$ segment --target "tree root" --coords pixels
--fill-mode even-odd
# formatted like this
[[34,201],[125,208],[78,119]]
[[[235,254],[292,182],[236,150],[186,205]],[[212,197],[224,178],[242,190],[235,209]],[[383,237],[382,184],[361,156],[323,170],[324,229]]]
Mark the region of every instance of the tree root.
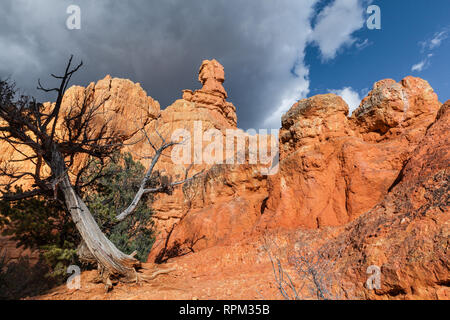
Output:
[[107,269],[100,265],[98,265],[97,276],[93,281],[95,283],[103,283],[105,287],[105,291],[106,293],[112,290],[114,286],[120,282],[129,284],[132,283],[139,284],[150,281],[155,279],[159,276],[164,274],[168,274],[176,270],[176,267],[161,270],[157,270],[150,274],[144,274],[134,269],[134,272],[131,274],[123,275],[119,275],[111,273]]
[[149,276],[145,276],[145,279],[148,281],[156,279],[159,275],[166,274],[170,274],[168,273],[172,272],[176,270],[176,267],[173,267],[168,269],[162,270],[158,270],[154,272],[154,273]]

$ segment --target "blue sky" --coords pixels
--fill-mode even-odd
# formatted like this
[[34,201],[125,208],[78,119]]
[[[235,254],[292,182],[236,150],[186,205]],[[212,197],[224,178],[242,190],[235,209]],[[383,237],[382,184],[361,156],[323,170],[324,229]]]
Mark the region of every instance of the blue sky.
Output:
[[[450,39],[445,37],[450,36],[450,1],[444,0],[423,1],[417,0],[386,0],[371,2],[381,7],[381,30],[369,30],[366,26],[353,34],[359,44],[367,39],[369,45],[360,51],[355,45],[349,48],[341,50],[334,59],[323,62],[318,46],[307,46],[305,62],[309,66],[310,92],[308,96],[326,92],[330,89],[337,90],[347,87],[351,88],[363,98],[374,82],[388,77],[398,81],[409,75],[420,77],[426,79],[434,89],[443,103],[450,98]],[[442,39],[440,44],[431,49],[430,44],[431,39]],[[412,70],[413,66],[419,64],[425,60],[423,70]],[[425,49],[423,43],[428,43]],[[429,53],[434,56],[428,58]]]
[[[126,1],[104,0],[1,0],[0,5],[0,76],[13,78],[24,92],[47,102],[55,98],[35,91],[39,77],[50,86],[49,74],[62,70],[69,56],[73,54],[76,60],[83,60],[85,67],[73,78],[73,84],[85,85],[104,78],[107,74],[140,83],[147,93],[166,107],[181,97],[183,89],[198,89],[197,73],[203,59],[216,59],[224,65],[226,75],[225,88],[237,109],[238,126],[244,129],[279,128],[281,116],[298,100],[317,94],[332,92],[342,95],[352,108],[356,107],[375,82],[387,78],[399,81],[409,75],[421,77],[429,81],[443,103],[450,98],[450,65],[448,61],[450,50],[450,0],[194,0],[132,0]],[[378,5],[381,10],[381,30],[369,30],[365,23],[368,17],[366,12],[369,5]],[[80,29],[72,30],[67,28],[67,7],[77,4],[81,11]]]

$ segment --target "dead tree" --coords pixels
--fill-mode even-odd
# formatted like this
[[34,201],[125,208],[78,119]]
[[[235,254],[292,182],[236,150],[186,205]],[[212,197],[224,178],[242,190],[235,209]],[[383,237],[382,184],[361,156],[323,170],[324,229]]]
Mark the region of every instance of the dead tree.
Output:
[[340,300],[344,298],[340,295],[333,292],[333,287],[337,285],[337,276],[334,272],[335,261],[341,256],[341,250],[331,255],[328,254],[328,247],[325,245],[317,249],[313,249],[307,246],[303,246],[296,248],[295,252],[288,255],[288,262],[295,270],[297,280],[295,282],[285,270],[278,255],[273,253],[270,247],[274,247],[280,252],[282,251],[275,242],[270,243],[266,237],[264,247],[269,257],[272,267],[277,288],[285,300]]
[[[135,269],[141,265],[135,258],[120,251],[102,232],[79,194],[79,190],[96,180],[98,176],[93,177],[82,185],[80,177],[89,164],[79,169],[74,178],[69,175],[76,159],[81,155],[93,159],[100,159],[102,163],[113,153],[124,146],[123,138],[109,128],[107,119],[100,126],[98,120],[105,115],[101,108],[110,97],[106,96],[96,101],[93,92],[87,93],[80,99],[76,99],[62,111],[62,102],[72,76],[82,67],[83,63],[73,66],[71,56],[62,76],[52,75],[59,82],[59,86],[54,88],[44,88],[39,81],[38,89],[48,93],[57,93],[56,102],[50,106],[37,103],[35,99],[23,96],[17,97],[15,86],[9,81],[0,81],[0,140],[9,145],[24,158],[14,161],[21,162],[33,162],[34,170],[27,172],[20,172],[11,169],[7,162],[1,169],[0,175],[9,179],[2,189],[2,200],[13,201],[38,196],[54,197],[64,203],[82,238],[83,244],[98,264],[104,281],[108,281],[112,275],[124,281],[137,281],[139,277]],[[145,193],[167,193],[172,188],[193,179],[187,177],[183,180],[151,188],[147,187],[155,167],[162,154],[177,143],[171,141],[167,142],[160,134],[161,142],[158,147],[153,144],[144,129],[147,123],[143,123],[140,129],[154,151],[151,163],[141,183],[140,188],[130,206],[117,216],[117,220],[122,220],[132,213]],[[31,189],[21,193],[12,193],[7,191],[25,178],[32,179],[33,185]],[[45,176],[42,169],[46,164],[52,173]]]
[[309,247],[305,246],[301,248],[297,248],[296,252],[289,257],[290,264],[294,266],[297,274],[308,291],[311,298],[319,300],[339,300],[340,296],[333,294],[332,290],[336,280],[336,276],[333,272],[336,256],[332,257],[327,256],[325,248],[322,247],[317,250],[311,250]]
[[274,275],[275,281],[277,288],[285,300],[301,300],[299,293],[293,281],[289,275],[284,269],[281,262],[279,257],[273,256],[269,249],[266,246],[266,250],[269,257]]

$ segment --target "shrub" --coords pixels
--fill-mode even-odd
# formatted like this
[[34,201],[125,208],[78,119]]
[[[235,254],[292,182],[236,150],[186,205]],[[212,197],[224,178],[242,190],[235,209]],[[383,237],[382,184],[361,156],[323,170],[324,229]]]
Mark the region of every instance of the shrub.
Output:
[[49,271],[49,269],[47,265],[41,261],[35,264],[31,264],[28,257],[22,257],[18,260],[12,262],[7,260],[7,251],[0,249],[0,300],[8,300],[19,299],[31,296],[42,294],[49,289],[58,283],[55,279],[51,279],[41,276]]
[[[41,259],[40,263],[48,267],[45,273],[40,274],[46,276],[57,282],[61,282],[65,279],[66,275],[64,268],[76,262],[76,257],[75,250],[79,241],[79,237],[74,224],[70,219],[70,215],[66,213],[62,204],[57,201],[52,201],[39,196],[34,198],[10,202],[4,201],[0,202],[0,212],[3,217],[3,229],[2,234],[17,242],[17,247],[22,247],[23,249],[38,250],[41,254]],[[19,186],[14,192],[21,192]]]
[[[130,254],[136,251],[136,258],[141,261],[145,262],[154,242],[154,233],[152,227],[152,211],[149,207],[150,197],[145,195],[134,212],[123,221],[119,222],[114,218],[131,203],[140,185],[145,169],[140,163],[133,160],[131,154],[126,154],[116,154],[112,156],[112,161],[102,171],[102,177],[98,179],[90,188],[89,192],[85,192],[85,200],[94,217],[102,230],[108,237],[119,249],[125,253]],[[89,169],[87,176],[89,176],[89,172],[99,172],[100,162],[94,162]]]

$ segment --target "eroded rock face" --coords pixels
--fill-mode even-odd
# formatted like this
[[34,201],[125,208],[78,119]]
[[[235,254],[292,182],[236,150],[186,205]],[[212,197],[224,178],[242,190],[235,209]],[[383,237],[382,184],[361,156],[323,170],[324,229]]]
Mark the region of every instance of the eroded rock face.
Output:
[[166,225],[166,234],[157,238],[149,257],[150,262],[160,262],[174,257],[201,250],[218,245],[230,244],[241,239],[251,233],[263,210],[264,202],[268,195],[267,190],[267,178],[261,174],[260,166],[248,165],[215,165],[204,174],[182,188],[184,203],[181,214],[177,215],[177,219]]
[[[153,141],[160,142],[160,137],[155,133],[156,129],[169,142],[172,138],[172,134],[179,129],[186,130],[190,137],[188,143],[191,147],[191,162],[194,162],[194,152],[196,147],[203,152],[209,143],[203,141],[203,134],[209,130],[217,130],[225,137],[226,131],[236,129],[236,115],[234,106],[226,101],[227,94],[222,84],[225,79],[223,66],[215,60],[204,60],[199,71],[199,81],[203,84],[203,88],[194,92],[190,90],[184,90],[182,99],[177,100],[161,112],[160,117],[151,124],[149,132]],[[190,201],[184,194],[182,188],[175,188],[173,195],[158,195],[153,205],[155,222],[156,227],[160,235],[158,242],[166,236],[174,224],[178,222],[191,205]],[[214,165],[202,160],[201,163],[197,163],[192,166],[188,164],[175,164],[169,151],[156,166],[156,170],[172,176],[175,181],[184,179],[186,169],[190,167],[189,175],[193,175],[202,171],[210,170]],[[224,158],[227,150],[223,150]],[[200,132],[200,138],[195,134]]]
[[[302,281],[288,258],[296,255],[299,248],[305,247],[313,253],[320,248],[326,258],[333,258],[332,263],[325,264],[331,267],[317,271],[332,279],[321,283],[333,296],[342,299],[397,299],[401,300],[420,299],[450,300],[450,265],[448,248],[450,236],[450,192],[449,188],[450,148],[450,100],[439,111],[435,121],[428,129],[423,139],[411,153],[391,189],[377,205],[347,225],[317,229],[271,230],[263,237],[259,234],[246,235],[247,229],[243,227],[245,218],[245,199],[230,201],[229,206],[239,206],[243,210],[206,210],[197,216],[193,214],[189,221],[203,221],[199,235],[208,235],[201,243],[206,244],[212,233],[216,232],[226,239],[234,232],[232,245],[225,241],[205,250],[197,250],[193,253],[170,260],[169,266],[177,268],[177,273],[158,278],[150,284],[145,282],[140,287],[119,285],[121,289],[106,294],[102,285],[95,286],[92,281],[96,274],[83,273],[82,286],[89,289],[73,292],[64,286],[55,292],[39,298],[48,299],[137,299],[141,298],[164,299],[220,298],[225,299],[258,299],[262,296],[267,299],[284,299],[277,288],[271,263],[265,248],[271,243],[271,254],[280,259],[284,271],[288,273],[302,297],[310,299],[316,298],[309,290],[312,281]],[[371,290],[366,287],[366,282],[373,273],[366,273],[370,266],[380,268],[380,289]],[[196,233],[184,227],[176,232],[185,239]],[[223,172],[219,170],[212,180],[227,182],[221,179],[233,170]],[[218,221],[223,228],[217,230],[212,221]],[[176,286],[179,290],[166,291],[168,285]],[[240,240],[234,236],[241,231],[245,236]],[[228,206],[224,200],[222,206]],[[155,286],[162,290],[154,290]]]
[[[441,105],[436,94],[428,83],[428,82],[422,79],[413,77],[407,77],[398,83],[390,79],[380,81],[375,84],[373,89],[366,98],[363,99],[360,106],[352,116],[352,123],[357,131],[361,133],[366,140],[373,141],[382,141],[397,136],[406,131],[410,131],[410,135],[418,134],[420,139],[423,135],[423,131],[427,128],[422,125],[422,122],[430,123],[435,116],[437,111]],[[415,132],[414,128],[417,128],[419,132]]]
[[426,135],[403,168],[391,192],[377,205],[354,222],[345,227],[345,231],[335,240],[330,242],[328,250],[336,252],[342,250],[343,254],[338,263],[338,271],[353,283],[363,283],[367,277],[366,270],[368,266],[375,265],[381,267],[381,288],[374,291],[366,290],[361,285],[357,291],[361,295],[371,299],[437,299],[448,300],[450,296],[450,265],[448,248],[450,236],[450,139],[448,132],[450,128],[450,100],[441,108],[437,120],[427,131]]
[[[228,168],[218,178],[227,180],[227,171],[240,172],[237,177],[244,177],[250,181],[264,181],[256,192],[243,189],[232,191],[233,196],[217,198],[213,195],[219,193],[229,194],[227,183],[219,183],[212,189],[201,191],[203,200],[198,207],[187,215],[183,222],[176,226],[166,249],[186,253],[191,249],[185,243],[193,243],[192,239],[198,240],[191,250],[197,250],[228,241],[219,230],[232,228],[230,221],[239,221],[239,228],[234,225],[235,232],[227,235],[228,239],[236,240],[247,233],[240,231],[242,225],[257,232],[272,229],[319,228],[345,225],[371,209],[383,199],[395,183],[404,165],[423,138],[427,128],[434,120],[441,104],[428,83],[420,79],[408,77],[399,83],[389,80],[378,82],[352,118],[348,118],[348,107],[342,98],[332,94],[315,96],[298,102],[283,116],[280,134],[280,171],[277,175],[261,178],[245,175],[240,168]],[[161,252],[161,246],[156,245],[150,260],[156,257],[156,251]],[[245,210],[236,215],[236,203]],[[383,122],[385,126],[383,132],[375,124]],[[250,204],[245,203],[247,199],[254,199]],[[396,122],[387,119],[401,119]],[[243,182],[241,178],[235,181]]]
[[398,83],[392,80],[379,81],[350,119],[346,118],[349,109],[342,99],[334,95],[322,95],[303,100],[295,104],[283,118],[283,126],[280,132],[280,174],[270,178],[268,207],[260,223],[261,227],[270,229],[279,227],[292,228],[300,227],[315,228],[347,224],[376,205],[387,193],[394,183],[403,166],[422,139],[428,126],[433,122],[441,105],[432,89],[427,82],[416,78],[408,77]]
[[289,111],[282,117],[282,127],[280,131],[280,139],[281,159],[288,158],[291,153],[313,148],[315,143],[319,143],[327,141],[331,139],[350,135],[354,135],[350,127],[347,117],[349,110],[347,105],[342,98],[333,94],[328,94],[324,95],[318,95],[311,98],[302,100],[293,105]]
[[215,92],[221,94],[227,99],[227,94],[222,84],[225,80],[225,73],[223,67],[217,60],[213,59],[214,60],[205,60],[203,61],[199,71],[199,75],[198,80],[202,83],[203,87],[202,90],[206,92]]

